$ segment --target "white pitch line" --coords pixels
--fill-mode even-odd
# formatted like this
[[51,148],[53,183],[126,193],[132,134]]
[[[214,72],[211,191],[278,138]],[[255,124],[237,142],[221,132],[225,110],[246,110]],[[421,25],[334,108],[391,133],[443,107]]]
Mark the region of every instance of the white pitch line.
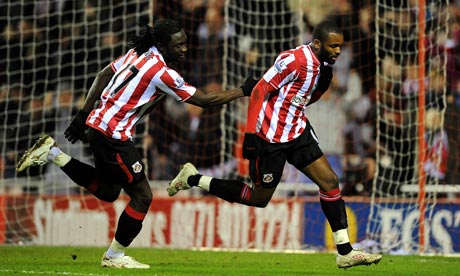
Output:
[[0,272],[15,273],[30,274],[34,274],[57,275],[69,275],[88,276],[109,276],[109,274],[95,274],[91,273],[87,274],[83,273],[63,272],[42,271],[37,271],[17,270],[10,270],[0,269]]

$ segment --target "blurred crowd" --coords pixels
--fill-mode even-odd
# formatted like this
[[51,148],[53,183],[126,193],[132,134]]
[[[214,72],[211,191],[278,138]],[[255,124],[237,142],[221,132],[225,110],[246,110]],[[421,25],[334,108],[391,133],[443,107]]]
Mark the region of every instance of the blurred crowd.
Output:
[[[419,129],[420,90],[423,86],[426,122],[424,126],[425,170],[428,183],[460,183],[460,132],[460,1],[426,1],[426,36],[423,45],[427,49],[424,64],[420,65],[418,54],[420,43],[417,1],[380,1],[377,10],[374,1],[335,0],[331,1],[233,0],[226,11],[224,0],[192,0],[114,1],[92,0],[80,1],[51,0],[47,1],[0,1],[0,81],[1,155],[0,166],[1,178],[12,178],[16,176],[14,168],[18,155],[28,148],[44,131],[54,136],[63,149],[84,159],[86,155],[80,150],[82,145],[71,145],[63,139],[62,133],[79,106],[97,72],[126,50],[126,42],[141,24],[151,23],[150,18],[175,18],[181,22],[188,36],[187,60],[179,70],[188,82],[206,91],[238,86],[251,70],[260,76],[270,66],[279,52],[310,41],[313,26],[324,18],[336,20],[343,28],[346,42],[335,66],[333,84],[320,101],[307,108],[307,115],[320,139],[320,145],[340,176],[344,195],[369,195],[375,177],[382,195],[399,194],[399,184],[413,184],[418,175]],[[245,177],[244,163],[236,145],[226,145],[221,137],[240,142],[245,110],[232,105],[221,108],[203,109],[166,99],[137,129],[137,139],[147,146],[142,148],[149,166],[149,179],[170,181],[177,172],[179,163],[192,162],[207,175]],[[47,174],[47,166],[28,170],[19,176],[41,177]],[[286,171],[285,182],[309,182],[305,177]],[[233,155],[222,157],[223,146],[232,147]],[[426,76],[422,82],[418,80],[422,65]],[[236,119],[231,114],[241,114],[243,119]]]

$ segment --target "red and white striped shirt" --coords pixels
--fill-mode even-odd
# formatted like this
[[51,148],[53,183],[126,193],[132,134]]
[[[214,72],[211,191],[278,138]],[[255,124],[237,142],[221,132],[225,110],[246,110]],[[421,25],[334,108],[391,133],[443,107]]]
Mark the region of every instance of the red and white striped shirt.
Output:
[[250,126],[251,105],[255,106],[258,104],[250,102],[248,113],[248,123],[247,130],[251,131],[254,127],[257,134],[264,139],[272,143],[282,143],[290,141],[300,136],[306,126],[307,119],[304,110],[310,101],[315,101],[320,97],[322,93],[318,91],[315,92],[320,69],[320,62],[314,54],[309,45],[303,45],[296,48],[285,51],[280,54],[275,61],[274,65],[266,72],[261,80],[258,84],[266,94],[259,112],[253,115],[257,117],[257,121],[255,126]]
[[185,101],[195,93],[196,88],[186,83],[182,77],[174,70],[168,67],[156,47],[151,47],[148,51],[139,56],[132,48],[124,55],[112,62],[111,66],[115,73],[107,86],[102,93],[100,105],[89,114],[86,124],[100,131],[109,137],[122,141],[131,140],[135,124],[143,116],[149,113],[153,107],[153,105],[159,98],[162,94],[167,94],[173,97],[178,101]]

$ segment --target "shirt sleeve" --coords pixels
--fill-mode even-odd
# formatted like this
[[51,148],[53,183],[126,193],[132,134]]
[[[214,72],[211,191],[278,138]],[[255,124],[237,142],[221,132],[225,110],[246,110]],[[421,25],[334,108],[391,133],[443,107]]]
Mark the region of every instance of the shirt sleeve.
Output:
[[170,68],[165,68],[164,72],[160,75],[157,87],[165,93],[173,97],[178,101],[183,102],[187,101],[190,97],[194,95],[196,91],[196,88],[185,81],[181,75],[174,70]]
[[275,61],[274,65],[268,69],[266,73],[264,74],[263,79],[275,89],[273,90],[278,90],[286,84],[292,81],[295,74],[297,68],[297,64],[294,55],[286,53],[280,55]]

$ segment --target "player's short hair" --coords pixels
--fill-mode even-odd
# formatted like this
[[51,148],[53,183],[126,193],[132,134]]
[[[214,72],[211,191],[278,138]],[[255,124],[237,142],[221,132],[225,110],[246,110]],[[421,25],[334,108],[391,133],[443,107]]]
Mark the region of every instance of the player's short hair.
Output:
[[317,24],[314,29],[312,34],[312,38],[314,39],[318,39],[319,41],[324,42],[328,38],[330,33],[342,34],[343,33],[341,29],[337,26],[335,22],[330,20],[324,20]]
[[163,45],[167,45],[170,41],[172,35],[182,30],[181,25],[177,21],[169,19],[162,19],[155,22],[153,27],[146,25],[141,26],[140,34],[129,41],[129,46],[134,49],[139,55],[145,52],[154,45],[157,46],[160,44]]

